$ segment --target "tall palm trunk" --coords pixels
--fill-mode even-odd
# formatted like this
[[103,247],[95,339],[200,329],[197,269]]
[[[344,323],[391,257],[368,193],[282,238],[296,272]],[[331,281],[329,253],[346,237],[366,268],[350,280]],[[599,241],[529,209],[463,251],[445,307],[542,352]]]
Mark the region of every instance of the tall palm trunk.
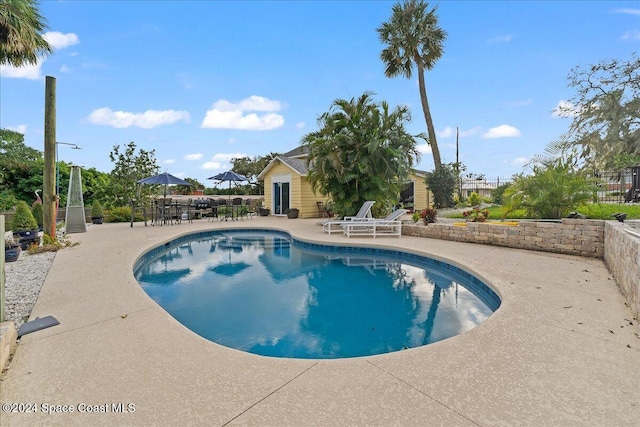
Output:
[[442,168],[441,158],[436,138],[435,130],[429,107],[424,76],[424,67],[421,65],[420,58],[416,56],[417,69],[418,73],[419,88],[422,107],[424,113],[424,117],[426,122],[429,140],[429,144],[431,148],[436,172]]

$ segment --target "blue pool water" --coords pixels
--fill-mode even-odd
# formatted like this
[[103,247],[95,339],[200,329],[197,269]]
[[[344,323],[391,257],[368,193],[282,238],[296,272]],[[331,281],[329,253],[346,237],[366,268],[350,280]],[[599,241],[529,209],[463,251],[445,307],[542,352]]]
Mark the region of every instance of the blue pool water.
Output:
[[384,353],[425,345],[465,332],[486,320],[500,306],[500,300],[493,291],[476,278],[454,266],[424,257],[392,250],[328,246],[297,241],[285,233],[265,230],[225,230],[203,232],[181,238],[147,253],[136,263],[135,276],[147,294],[183,325],[205,338],[222,345],[261,355],[298,358],[344,358]]

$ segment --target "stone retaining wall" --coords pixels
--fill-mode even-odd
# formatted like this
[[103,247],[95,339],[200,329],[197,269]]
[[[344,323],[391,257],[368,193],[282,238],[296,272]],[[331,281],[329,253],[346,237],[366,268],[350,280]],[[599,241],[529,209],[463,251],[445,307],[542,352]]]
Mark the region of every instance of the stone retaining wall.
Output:
[[543,251],[600,258],[604,256],[604,239],[605,220],[563,219],[559,222],[521,221],[518,226],[508,226],[488,223],[470,222],[463,226],[457,226],[450,224],[437,223],[426,226],[420,225],[403,225],[402,231],[403,235],[417,236],[462,242],[477,243],[523,249]]
[[[634,236],[626,232],[624,229],[630,226],[611,221],[606,223],[605,230],[604,255],[604,260],[610,271],[614,276],[619,287],[636,319],[640,319],[640,238]],[[640,228],[631,230],[640,233]]]

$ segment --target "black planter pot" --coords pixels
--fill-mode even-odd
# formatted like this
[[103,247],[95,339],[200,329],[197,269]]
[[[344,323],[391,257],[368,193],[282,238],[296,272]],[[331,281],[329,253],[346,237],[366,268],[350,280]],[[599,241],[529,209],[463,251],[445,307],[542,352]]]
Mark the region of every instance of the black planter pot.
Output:
[[12,245],[11,247],[7,248],[5,248],[5,262],[16,262],[19,257],[21,251],[21,247],[18,245]]
[[92,223],[95,224],[103,224],[103,217],[92,217]]
[[286,213],[288,218],[291,219],[293,219],[298,218],[299,214],[299,210],[295,208],[291,208],[293,209],[288,209]]
[[39,230],[38,229],[34,229],[32,230],[18,231],[14,232],[14,236],[19,236],[19,238],[31,238],[38,237]]
[[28,250],[28,248],[34,244],[39,244],[40,242],[40,237],[36,235],[37,236],[31,237],[24,237],[19,239],[19,245],[22,250]]
[[259,211],[259,215],[262,216],[269,216],[270,212],[270,209],[266,208],[260,208]]

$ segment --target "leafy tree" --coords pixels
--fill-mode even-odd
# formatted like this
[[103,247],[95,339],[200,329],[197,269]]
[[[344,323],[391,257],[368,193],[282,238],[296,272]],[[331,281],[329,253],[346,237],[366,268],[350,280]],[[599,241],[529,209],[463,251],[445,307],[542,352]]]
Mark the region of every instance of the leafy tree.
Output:
[[425,178],[425,182],[433,194],[434,196],[434,206],[437,208],[446,208],[454,206],[455,204],[453,196],[456,189],[456,185],[458,181],[454,165],[450,164],[447,164],[442,166],[439,170],[437,169],[433,172],[428,172]]
[[546,147],[544,155],[534,157],[528,165],[532,167],[533,175],[515,175],[513,184],[507,188],[503,195],[506,204],[503,208],[503,218],[513,210],[525,208],[529,217],[546,218],[561,218],[595,197],[596,182],[590,179],[584,171],[580,168],[579,157],[576,147],[573,147],[564,139],[558,142],[553,142]]
[[577,93],[568,104],[558,107],[557,112],[566,117],[574,117],[570,129],[573,144],[581,148],[581,155],[596,167],[603,168],[615,167],[615,158],[625,154],[639,156],[640,152],[640,59],[636,54],[632,54],[631,59],[626,61],[616,60],[606,60],[594,65],[573,68],[569,76],[569,86],[577,89]]
[[391,112],[386,102],[374,103],[371,93],[365,93],[357,99],[353,98],[349,101],[342,99],[335,100],[330,110],[319,117],[318,122],[320,129],[304,136],[301,141],[309,148],[309,154],[306,160],[309,169],[308,178],[314,190],[333,199],[336,211],[343,215],[353,215],[366,200],[373,200],[377,202],[375,207],[379,210],[396,203],[403,183],[407,181],[411,167],[418,156],[415,139],[405,129],[405,125],[411,118],[407,107],[398,107]]
[[4,129],[0,129],[0,154],[2,154],[2,163],[14,161],[30,162],[42,159],[43,153],[36,149],[29,147],[24,144],[24,135],[18,132],[2,128]]
[[[250,179],[251,182],[256,182],[258,176],[274,158],[281,154],[272,152],[265,156],[259,156],[235,158],[231,161],[233,165],[232,170]],[[256,185],[250,185],[251,188],[247,188],[249,194],[264,194],[264,182],[257,182]]]
[[395,77],[401,75],[409,79],[413,78],[414,65],[417,72],[421,102],[428,131],[428,142],[432,149],[433,157],[436,173],[442,168],[441,158],[427,96],[424,74],[426,70],[431,70],[443,53],[443,44],[447,36],[447,32],[438,25],[437,6],[429,9],[429,4],[421,0],[406,0],[393,5],[391,18],[377,29],[381,42],[386,45],[380,56],[386,66],[385,73],[386,77]]
[[193,193],[194,190],[202,190],[206,187],[205,186],[195,179],[189,178],[185,178],[185,182],[186,181],[192,184],[189,186],[184,185],[180,185],[176,186],[176,190],[178,194],[188,195]]
[[0,4],[0,64],[20,67],[28,64],[35,65],[39,57],[51,54],[53,49],[45,39],[42,34],[46,27],[46,20],[39,13],[37,0],[3,0]]
[[110,160],[114,163],[114,168],[111,172],[111,185],[110,204],[115,207],[128,206],[131,199],[137,199],[146,200],[154,193],[158,186],[146,185],[138,185],[136,181],[157,174],[160,167],[156,165],[155,150],[148,151],[141,149],[137,155],[136,150],[137,146],[134,142],[130,142],[122,152],[119,145],[115,145],[112,151],[109,155]]

